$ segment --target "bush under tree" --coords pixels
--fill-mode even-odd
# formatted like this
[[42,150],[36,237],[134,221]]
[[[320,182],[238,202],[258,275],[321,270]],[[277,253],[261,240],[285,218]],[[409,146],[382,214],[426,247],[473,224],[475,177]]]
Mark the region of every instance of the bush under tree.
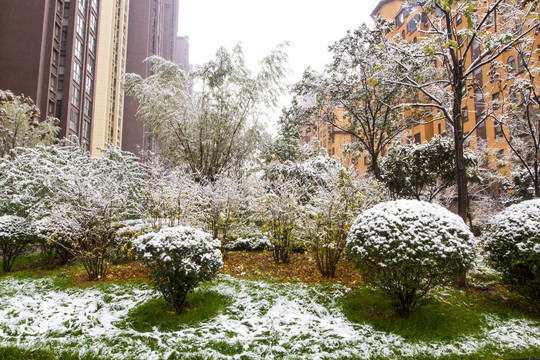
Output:
[[134,155],[115,148],[109,148],[101,158],[93,158],[76,146],[68,146],[38,146],[34,148],[17,148],[11,152],[10,158],[6,157],[0,159],[0,184],[3,190],[0,196],[0,214],[15,215],[26,218],[43,242],[56,244],[63,247],[83,263],[91,281],[105,277],[109,258],[115,242],[117,222],[140,216],[146,203],[142,190],[148,178],[148,170]]
[[185,310],[187,294],[198,286],[202,282],[212,279],[217,271],[223,266],[219,240],[213,240],[211,235],[200,230],[181,226],[164,228],[159,231],[140,236],[134,241],[133,245],[138,257],[149,267],[151,280],[157,290],[161,292],[165,300],[173,306],[178,314]]
[[502,281],[531,301],[540,306],[540,199],[535,199],[522,202],[511,206],[496,215],[488,224],[488,230],[483,235],[484,247],[489,263],[502,274]]
[[400,315],[406,315],[419,305],[419,300],[433,287],[450,283],[470,268],[475,257],[476,243],[472,234],[460,217],[438,205],[415,200],[399,200],[379,204],[368,210],[356,219],[350,230],[347,246],[350,257],[361,273],[365,282],[375,286],[384,291],[392,301],[396,312]]
[[5,272],[10,272],[16,258],[24,253],[26,249],[37,241],[31,230],[31,225],[25,218],[12,215],[4,215],[0,217],[0,251],[2,255],[2,270]]

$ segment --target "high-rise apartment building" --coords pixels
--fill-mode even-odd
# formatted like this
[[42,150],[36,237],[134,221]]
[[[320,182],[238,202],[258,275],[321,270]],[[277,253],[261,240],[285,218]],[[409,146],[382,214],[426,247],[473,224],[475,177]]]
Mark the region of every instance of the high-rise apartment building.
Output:
[[[178,0],[131,0],[129,8],[129,16],[126,72],[138,74],[144,78],[150,75],[150,65],[143,60],[153,55],[157,55],[173,62],[175,55],[176,41],[178,25]],[[154,149],[154,145],[143,122],[137,119],[138,102],[129,96],[125,99],[122,135],[122,149],[136,153],[142,150]]]
[[55,116],[60,119],[61,137],[77,136],[84,148],[89,149],[91,136],[92,117],[95,89],[96,55],[98,37],[97,28],[100,9],[98,0],[20,0],[16,1],[0,0],[0,88],[11,90],[15,93],[22,93],[33,98],[44,114]]
[[98,33],[99,39],[97,57],[95,82],[97,91],[95,96],[94,111],[94,119],[91,137],[91,152],[93,156],[99,156],[103,153],[98,149],[105,147],[107,143],[121,148],[122,142],[122,133],[124,100],[123,79],[126,66],[129,8],[130,0],[109,0],[102,2]]

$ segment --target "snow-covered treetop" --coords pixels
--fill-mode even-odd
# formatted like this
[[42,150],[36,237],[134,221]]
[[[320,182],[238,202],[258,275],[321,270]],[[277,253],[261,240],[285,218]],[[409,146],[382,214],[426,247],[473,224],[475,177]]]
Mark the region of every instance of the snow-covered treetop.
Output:
[[450,256],[458,255],[464,259],[472,261],[474,257],[476,245],[473,235],[460,217],[439,205],[415,200],[398,200],[379,204],[361,214],[355,221],[349,234],[348,247],[352,254],[362,257],[369,257],[379,253],[384,255],[382,261],[388,265],[408,261],[415,260],[422,264],[425,258],[443,258]]
[[213,240],[211,235],[200,230],[188,227],[181,226],[164,228],[157,232],[139,236],[134,242],[133,245],[139,255],[143,260],[148,261],[156,260],[166,264],[176,266],[186,272],[193,271],[201,271],[201,262],[213,269],[218,269],[222,267],[222,255],[219,249],[221,245],[220,240]]
[[0,218],[0,238],[4,237],[5,238],[11,238],[16,237],[22,235],[27,235],[29,232],[29,225],[26,219],[18,216],[10,215],[2,215]]
[[540,254],[540,199],[536,199],[526,201],[510,206],[495,216],[489,223],[492,232],[486,232],[484,239],[484,243],[488,248],[499,247],[496,243],[502,240],[509,246],[517,248],[521,252],[528,253]]

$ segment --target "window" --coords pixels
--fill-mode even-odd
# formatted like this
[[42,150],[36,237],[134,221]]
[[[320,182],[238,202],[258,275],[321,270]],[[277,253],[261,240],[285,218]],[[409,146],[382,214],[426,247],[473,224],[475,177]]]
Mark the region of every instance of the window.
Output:
[[490,82],[497,82],[500,78],[499,69],[497,65],[493,63],[490,66],[490,71],[489,69],[488,73],[490,77]]
[[414,143],[416,144],[420,144],[421,142],[421,135],[420,133],[416,133],[415,135],[414,133]]
[[514,56],[510,56],[507,61],[507,69],[508,73],[512,74],[516,73],[516,62]]
[[463,121],[461,122],[465,123],[469,121],[469,119],[468,108],[466,107],[465,106],[462,110],[462,115]]
[[483,85],[482,68],[476,68],[478,69],[474,70],[473,75],[475,79],[479,86],[481,86]]
[[405,40],[405,30],[402,30],[401,36],[403,40],[404,38]]
[[67,41],[67,31],[63,31],[62,34],[61,45],[61,49],[64,50],[65,50]]
[[91,30],[95,33],[97,33],[97,21],[96,17],[92,12],[91,17],[90,24]]
[[81,0],[80,2],[81,6],[80,8],[82,13],[84,14],[86,13],[87,1],[88,0]]
[[58,82],[57,93],[57,100],[62,100],[63,98],[63,80],[59,80]]
[[85,35],[84,37],[85,31],[85,23],[83,18],[79,15],[77,18],[77,33],[84,41]]
[[480,43],[478,39],[476,38],[474,38],[471,45],[471,57],[472,61],[476,60],[480,55],[481,54]]
[[73,85],[72,88],[72,97],[71,102],[74,106],[78,108],[80,105],[80,89]]
[[68,26],[69,22],[69,7],[65,6],[64,8],[63,15],[63,26]]
[[57,83],[57,79],[55,75],[53,74],[51,74],[50,81],[50,91],[55,92],[56,92]]
[[90,35],[89,40],[89,48],[91,52],[95,54],[95,51],[96,43],[94,35]]
[[79,119],[78,118],[78,113],[74,111],[70,111],[70,124],[69,126],[70,130],[77,132],[78,130]]
[[83,47],[81,41],[78,39],[76,39],[75,44],[75,55],[82,63],[83,59]]
[[86,76],[86,88],[85,86],[86,94],[92,96],[93,84],[93,80],[88,76]]
[[48,107],[48,116],[54,116],[55,106],[54,102],[50,101],[49,100]]
[[61,118],[61,104],[59,103],[56,104],[55,113],[55,117],[59,119]]
[[462,16],[461,14],[457,14],[456,17],[456,24],[459,25],[462,23]]
[[496,121],[494,121],[494,130],[495,138],[503,136],[502,135],[502,125]]
[[519,73],[521,73],[525,71],[526,69],[525,59],[523,58],[522,54],[518,54],[518,58],[517,56],[518,62],[518,69]]
[[97,15],[98,12],[98,1],[96,0],[92,0],[92,8]]
[[91,117],[92,111],[92,101],[90,99],[86,98],[85,99],[84,113],[87,117]]
[[416,18],[414,18],[410,20],[407,25],[407,30],[409,34],[415,32],[417,28],[417,22]]
[[492,104],[493,110],[498,110],[500,107],[500,96],[498,92],[492,94]]
[[494,22],[494,15],[493,13],[489,15],[486,19],[486,25],[488,28],[492,26],[493,26]]
[[81,84],[81,77],[82,69],[80,65],[78,63],[74,62],[73,67],[73,77],[74,81],[78,84]]
[[60,56],[59,63],[59,74],[62,75],[64,74],[65,58],[65,56]]
[[396,17],[395,19],[396,27],[400,27],[404,22],[405,14],[404,16],[404,11],[401,11]]
[[83,131],[82,136],[86,139],[90,139],[90,123],[88,121],[84,120],[83,123]]
[[60,39],[61,35],[61,29],[59,25],[57,24],[55,24],[55,40],[58,41]]
[[87,70],[90,74],[94,75],[95,61],[92,57],[89,57],[88,59],[87,66]]
[[53,51],[52,62],[54,66],[58,66],[59,52],[55,49],[53,49]]
[[441,134],[442,133],[441,124],[438,124],[438,134]]

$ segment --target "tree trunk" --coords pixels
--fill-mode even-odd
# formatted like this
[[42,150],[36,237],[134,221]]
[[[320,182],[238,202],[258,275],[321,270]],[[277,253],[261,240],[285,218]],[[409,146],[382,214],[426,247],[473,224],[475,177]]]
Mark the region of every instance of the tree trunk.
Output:
[[536,198],[540,198],[540,163],[537,161],[536,160],[534,165],[535,175],[533,180],[535,196]]
[[375,177],[378,181],[382,181],[382,179],[379,165],[378,164],[378,156],[375,154],[371,154],[372,164],[372,170]]

